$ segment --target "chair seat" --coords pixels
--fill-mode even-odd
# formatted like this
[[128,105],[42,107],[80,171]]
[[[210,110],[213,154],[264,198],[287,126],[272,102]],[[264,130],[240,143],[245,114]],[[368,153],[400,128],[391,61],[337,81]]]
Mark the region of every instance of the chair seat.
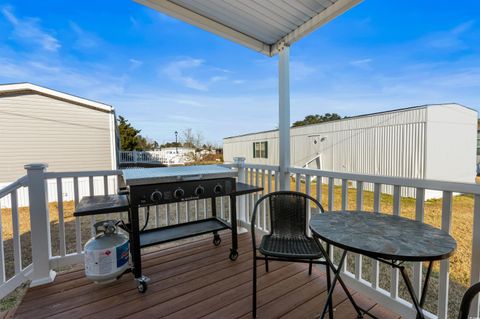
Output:
[[321,251],[316,241],[312,238],[303,236],[299,237],[288,237],[284,236],[264,235],[259,247],[259,252],[266,256],[270,256],[282,258],[301,259],[317,259],[322,257]]

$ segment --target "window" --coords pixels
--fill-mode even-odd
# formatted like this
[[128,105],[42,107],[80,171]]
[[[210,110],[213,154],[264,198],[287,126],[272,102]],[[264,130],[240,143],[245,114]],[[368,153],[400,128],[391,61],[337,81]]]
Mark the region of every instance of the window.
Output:
[[253,145],[253,157],[256,158],[268,158],[268,142],[266,141],[264,142],[254,142]]

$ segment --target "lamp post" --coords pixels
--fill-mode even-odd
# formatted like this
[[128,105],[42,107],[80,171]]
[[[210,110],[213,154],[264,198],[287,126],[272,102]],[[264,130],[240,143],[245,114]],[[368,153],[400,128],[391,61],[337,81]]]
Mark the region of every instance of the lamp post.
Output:
[[178,133],[179,132],[175,131],[175,140],[176,154],[178,154],[178,140],[177,142]]

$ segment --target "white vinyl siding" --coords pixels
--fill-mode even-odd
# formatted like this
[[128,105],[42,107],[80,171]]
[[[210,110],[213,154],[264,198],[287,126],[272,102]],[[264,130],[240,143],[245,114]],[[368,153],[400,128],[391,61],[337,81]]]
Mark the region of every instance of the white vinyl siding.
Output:
[[111,128],[112,114],[109,112],[30,92],[5,95],[0,95],[0,147],[1,151],[0,162],[0,182],[10,182],[25,174],[24,165],[29,163],[38,162],[47,163],[50,171],[67,171],[100,170],[111,169],[113,165],[112,160],[113,156]]

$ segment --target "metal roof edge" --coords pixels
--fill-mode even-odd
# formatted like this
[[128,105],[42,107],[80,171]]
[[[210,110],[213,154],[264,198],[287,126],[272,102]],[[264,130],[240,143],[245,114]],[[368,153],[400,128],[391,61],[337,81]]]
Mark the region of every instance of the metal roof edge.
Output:
[[[329,123],[342,121],[354,119],[376,115],[384,114],[389,113],[402,112],[411,110],[415,109],[419,109],[437,106],[441,106],[452,105],[452,104],[469,109],[478,113],[479,112],[474,109],[455,102],[451,102],[449,103],[443,103],[427,104],[402,108],[365,114],[342,118],[342,119],[332,121],[320,123],[310,124],[297,127],[291,127],[290,130],[300,129],[306,127],[325,124]],[[278,129],[273,129],[271,130],[267,130],[248,133],[233,136],[225,137],[224,136],[223,140],[231,139],[253,135],[265,133],[269,133],[278,131]]]
[[27,82],[19,82],[21,83],[16,83],[0,84],[0,96],[3,94],[19,92],[26,91],[36,92],[47,96],[90,107],[109,112],[114,112],[114,107],[110,105],[95,101],[83,98],[70,94],[55,90],[45,87],[37,85]]
[[272,56],[271,51],[271,45],[263,42],[250,36],[233,29],[227,26],[190,10],[167,0],[133,0],[136,2],[150,8],[168,15],[212,33],[247,47],[268,56]]
[[279,46],[281,46],[284,44],[290,45],[296,42],[305,36],[309,34],[347,11],[362,2],[364,0],[339,0],[334,3],[308,20],[272,45],[270,56],[277,54],[279,50]]

